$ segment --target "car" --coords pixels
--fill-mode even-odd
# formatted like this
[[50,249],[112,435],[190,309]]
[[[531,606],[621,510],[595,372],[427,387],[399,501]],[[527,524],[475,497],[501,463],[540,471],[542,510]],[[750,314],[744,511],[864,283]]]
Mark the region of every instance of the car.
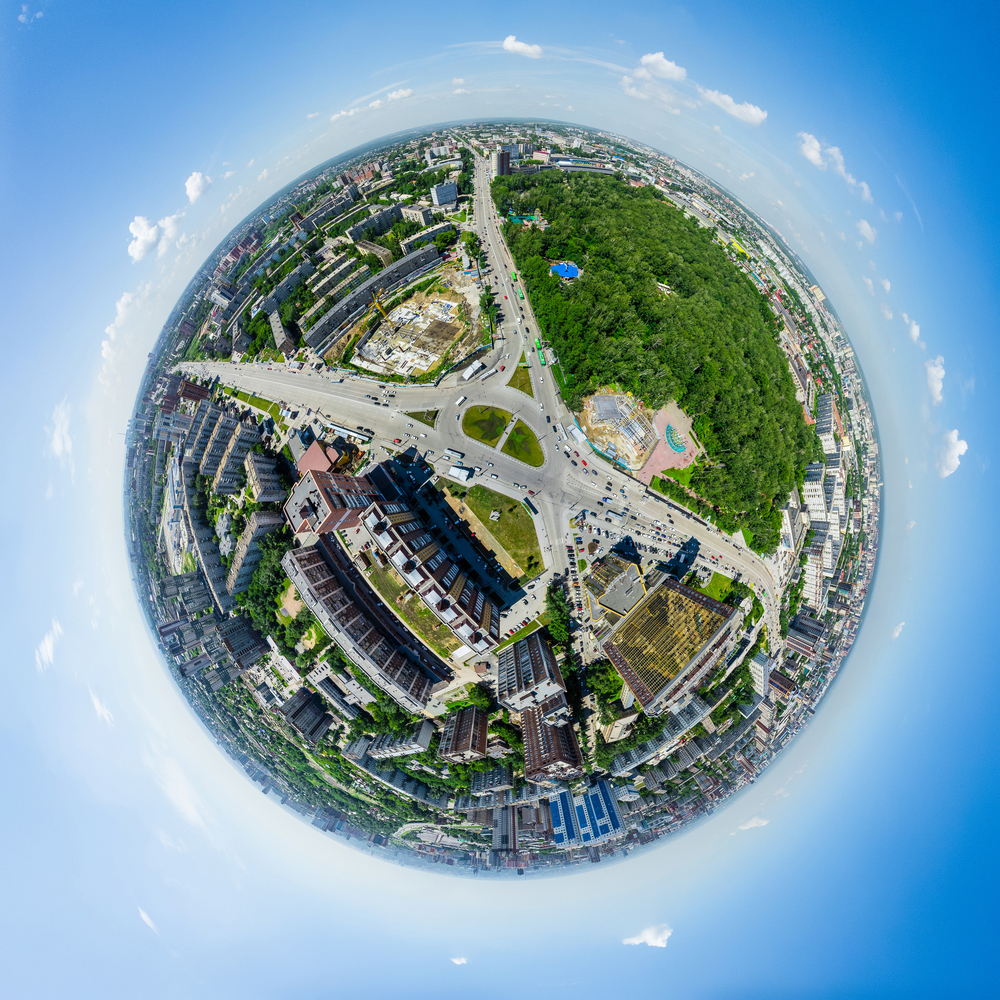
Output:
[[571,464],[574,466],[578,467],[578,463],[574,460],[571,459]]
[[548,424],[551,424],[551,416],[546,416],[546,420]]
[[520,488],[521,488],[522,491],[526,491],[527,489],[526,485],[524,485],[522,484]]
[[505,370],[505,366],[504,365],[500,365],[498,370],[499,372],[503,372]]
[[535,491],[531,490],[529,490],[528,489],[529,495],[533,496],[535,495]]
[[521,488],[518,486],[520,485],[515,482],[514,481],[513,486],[516,489]]
[[[580,457],[579,454],[579,452],[574,450],[573,454],[578,458]],[[584,464],[586,464],[585,462]]]
[[492,462],[488,462],[487,465],[487,467],[493,467],[494,465],[494,463]]
[[[587,465],[587,461],[585,460],[580,460],[582,461],[582,465],[586,467]],[[576,452],[574,453],[578,455],[578,453]]]

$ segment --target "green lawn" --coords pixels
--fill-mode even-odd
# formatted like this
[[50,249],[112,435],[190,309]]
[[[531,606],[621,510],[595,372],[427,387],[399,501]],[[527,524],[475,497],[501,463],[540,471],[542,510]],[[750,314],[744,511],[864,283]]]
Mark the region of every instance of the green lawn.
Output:
[[584,571],[587,567],[587,560],[579,557],[578,562],[578,571],[580,572]]
[[524,393],[534,399],[529,370],[527,366],[518,365],[515,369],[507,385],[516,389]]
[[[528,625],[519,630],[505,640],[499,643],[496,649],[499,650],[523,638],[547,624],[549,620],[548,612],[544,612],[536,619],[530,621]],[[516,607],[512,612],[512,617],[516,612]]]
[[224,387],[224,391],[228,394],[254,407],[264,411],[271,415],[276,421],[280,421],[280,408],[278,404],[274,402],[255,395],[240,391],[236,391],[230,387]]
[[435,424],[439,411],[435,410],[425,410],[427,411],[409,412],[406,415],[413,419],[433,428]]
[[544,462],[544,456],[534,432],[521,420],[517,420],[516,424],[508,436],[503,447],[502,452],[524,463],[534,467],[541,467]]
[[706,587],[694,585],[692,588],[718,601],[722,601],[730,592],[732,583],[731,579],[722,574],[713,571],[712,579]]
[[690,487],[691,477],[696,468],[697,463],[694,463],[682,469],[667,469],[663,470],[662,475],[667,476],[686,487]]
[[507,411],[491,406],[472,406],[467,409],[463,418],[462,425],[463,430],[466,435],[491,447],[495,447],[511,419],[511,413]]
[[183,555],[181,566],[182,573],[187,573],[194,572],[197,568],[197,564],[193,553],[188,552]]
[[[522,569],[529,578],[541,571],[543,564],[533,519],[520,502],[481,485],[474,485],[465,496],[464,502],[488,528],[490,532],[507,553]],[[488,520],[492,510],[501,510],[501,518],[495,522]]]

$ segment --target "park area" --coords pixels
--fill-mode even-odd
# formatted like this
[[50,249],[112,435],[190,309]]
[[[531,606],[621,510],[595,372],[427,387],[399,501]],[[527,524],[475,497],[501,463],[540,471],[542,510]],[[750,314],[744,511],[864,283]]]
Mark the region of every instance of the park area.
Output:
[[537,438],[532,430],[522,420],[517,420],[502,449],[503,453],[533,467],[541,467],[544,463],[544,455]]
[[424,424],[433,428],[435,424],[439,411],[437,410],[427,410],[423,411],[408,412],[407,416]]
[[499,441],[511,418],[511,413],[493,406],[477,406],[470,406],[465,413],[462,424],[463,430],[466,435],[490,447],[495,447]]

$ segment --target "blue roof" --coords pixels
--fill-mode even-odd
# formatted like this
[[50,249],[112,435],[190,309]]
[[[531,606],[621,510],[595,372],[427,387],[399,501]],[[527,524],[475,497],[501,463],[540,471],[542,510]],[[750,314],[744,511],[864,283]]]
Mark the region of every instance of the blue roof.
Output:
[[550,272],[561,278],[572,278],[578,276],[578,266],[571,262],[564,262],[552,266]]

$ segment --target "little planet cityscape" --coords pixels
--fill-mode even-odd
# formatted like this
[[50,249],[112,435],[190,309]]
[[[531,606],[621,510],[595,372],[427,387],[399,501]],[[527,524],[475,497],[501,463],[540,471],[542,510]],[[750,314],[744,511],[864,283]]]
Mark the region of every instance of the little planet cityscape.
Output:
[[127,429],[125,499],[134,585],[172,676],[222,748],[266,795],[336,841],[402,864],[479,877],[555,875],[627,858],[710,813],[750,783],[808,723],[848,656],[864,614],[879,542],[881,470],[877,429],[863,376],[835,308],[783,237],[722,186],[671,156],[616,134],[547,120],[457,123],[390,136],[316,167],[249,215],[206,260],[171,314],[150,356]]

